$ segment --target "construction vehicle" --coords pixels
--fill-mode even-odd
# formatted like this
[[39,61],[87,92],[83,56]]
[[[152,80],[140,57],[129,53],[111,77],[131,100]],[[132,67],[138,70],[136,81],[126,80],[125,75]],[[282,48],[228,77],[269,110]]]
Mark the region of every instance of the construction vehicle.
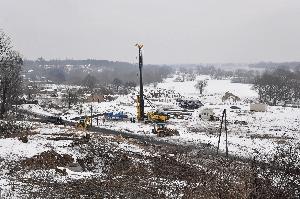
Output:
[[[157,109],[156,111],[151,111],[146,114],[146,119],[145,123],[152,122],[152,123],[155,122],[166,122],[170,119],[170,115],[166,113],[161,110]],[[151,108],[155,110],[156,108],[152,103],[150,100],[145,97],[144,97],[147,101]]]
[[63,125],[64,123],[61,117],[57,116],[50,116],[45,119],[45,123],[52,123],[56,125]]
[[145,123],[150,122],[165,122],[170,118],[169,115],[163,113],[155,112],[150,112],[145,115],[144,108],[144,98],[146,99],[152,108],[155,108],[150,101],[146,98],[145,97],[143,93],[143,83],[142,76],[143,60],[142,49],[144,45],[142,44],[137,44],[134,46],[138,47],[139,53],[139,68],[140,86],[140,91],[139,95],[137,95],[136,103],[137,105],[137,119],[140,121],[144,121],[144,119],[146,119]]
[[157,134],[158,137],[164,137],[168,136],[179,135],[179,132],[177,130],[168,128],[166,127],[166,123],[154,123],[154,125],[152,131],[153,134]]
[[168,119],[169,121],[170,117],[168,114],[161,112],[156,111],[154,112],[148,112],[147,115],[147,121],[150,122],[167,122]]
[[82,130],[86,130],[90,128],[91,126],[91,119],[88,117],[84,117],[86,118],[81,118],[78,123],[77,123],[75,127]]
[[122,112],[115,113],[111,112],[107,112],[109,113],[104,113],[105,118],[111,120],[122,120],[129,117],[127,116],[129,115],[127,115]]

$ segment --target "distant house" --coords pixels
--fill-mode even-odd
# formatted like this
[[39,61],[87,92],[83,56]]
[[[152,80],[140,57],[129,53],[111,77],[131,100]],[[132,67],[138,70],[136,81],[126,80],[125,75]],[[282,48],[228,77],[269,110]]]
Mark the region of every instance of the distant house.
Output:
[[266,112],[267,110],[267,105],[262,103],[254,103],[250,104],[250,111],[259,112]]

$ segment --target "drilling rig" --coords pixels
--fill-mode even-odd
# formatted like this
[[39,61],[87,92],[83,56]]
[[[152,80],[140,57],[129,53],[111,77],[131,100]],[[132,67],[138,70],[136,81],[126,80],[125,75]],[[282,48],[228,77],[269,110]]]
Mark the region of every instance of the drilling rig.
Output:
[[136,103],[137,105],[137,117],[138,121],[144,121],[145,119],[149,122],[166,122],[169,118],[169,116],[164,114],[165,113],[152,112],[148,112],[146,116],[145,114],[144,107],[144,100],[145,98],[153,109],[155,107],[153,106],[152,106],[150,101],[146,98],[145,97],[143,93],[143,82],[142,77],[143,77],[142,73],[143,65],[143,57],[142,52],[143,44],[138,44],[134,45],[137,46],[139,50],[139,70],[140,90],[139,95],[137,95]]
[[151,102],[146,98],[144,97],[143,90],[143,81],[142,77],[143,61],[143,57],[142,52],[143,44],[138,44],[138,43],[134,46],[138,47],[139,57],[139,70],[140,90],[139,95],[137,95],[136,104],[137,102],[137,117],[138,121],[144,121],[145,119],[154,123],[154,127],[152,131],[152,133],[156,134],[160,137],[176,135],[179,135],[179,131],[172,129],[166,127],[166,123],[168,119],[169,121],[170,116],[163,113],[155,112],[148,112],[147,116],[145,116],[144,107],[144,98],[147,100],[151,107]]
[[143,88],[142,70],[143,66],[143,59],[142,52],[143,44],[137,44],[134,46],[138,47],[139,53],[139,73],[140,87],[140,91],[138,96],[137,97],[137,118],[139,121],[143,121],[144,119],[144,105]]

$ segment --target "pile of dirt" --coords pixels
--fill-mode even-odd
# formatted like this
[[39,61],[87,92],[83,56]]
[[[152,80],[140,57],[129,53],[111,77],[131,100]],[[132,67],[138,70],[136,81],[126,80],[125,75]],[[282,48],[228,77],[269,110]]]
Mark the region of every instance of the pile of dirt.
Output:
[[27,159],[23,160],[21,163],[22,166],[29,169],[53,169],[57,167],[63,167],[67,166],[71,163],[75,161],[74,160],[71,155],[65,154],[60,154],[54,151],[55,150],[49,150],[51,151],[46,151]]

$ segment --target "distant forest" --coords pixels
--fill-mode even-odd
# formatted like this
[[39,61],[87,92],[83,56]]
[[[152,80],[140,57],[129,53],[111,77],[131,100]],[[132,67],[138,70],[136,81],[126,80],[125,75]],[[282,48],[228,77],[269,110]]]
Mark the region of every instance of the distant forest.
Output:
[[[115,82],[121,82],[124,84],[129,83],[132,85],[133,83],[138,84],[139,72],[138,65],[126,62],[90,59],[82,60],[74,60],[70,59],[62,60],[46,60],[42,58],[35,60],[24,60],[23,72],[26,78],[34,81],[49,80],[55,83],[62,83],[80,85],[84,84],[88,78],[93,78],[96,84],[103,85],[111,84]],[[255,70],[258,68],[265,69],[282,69],[294,71],[300,71],[300,62],[286,62],[282,63],[266,62],[262,62],[249,65],[250,69],[239,69],[225,70],[209,65],[204,66],[202,65],[190,65],[192,66],[184,65],[179,66],[157,65],[145,65],[143,71],[143,79],[145,84],[157,82],[161,82],[165,78],[177,71],[183,73],[209,75],[216,79],[230,78],[234,83],[254,83],[255,77],[259,76],[260,72]]]
[[300,70],[300,62],[282,62],[278,63],[272,62],[258,62],[260,63],[250,64],[249,67],[251,68],[255,68],[272,69],[278,68],[285,69],[289,69],[293,70],[298,71]]
[[[47,60],[40,58],[36,60],[24,60],[24,65],[23,72],[26,77],[36,81],[44,79],[50,80],[56,83],[67,83],[76,84],[80,85],[85,78],[89,75],[95,77],[95,78],[99,84],[108,84],[112,83],[115,79],[119,79],[123,82],[133,81],[137,83],[139,70],[137,64],[133,64],[126,62],[118,62],[103,60],[96,60],[92,59],[82,60]],[[144,83],[160,82],[170,74],[174,71],[171,67],[163,65],[145,65],[143,71]]]

